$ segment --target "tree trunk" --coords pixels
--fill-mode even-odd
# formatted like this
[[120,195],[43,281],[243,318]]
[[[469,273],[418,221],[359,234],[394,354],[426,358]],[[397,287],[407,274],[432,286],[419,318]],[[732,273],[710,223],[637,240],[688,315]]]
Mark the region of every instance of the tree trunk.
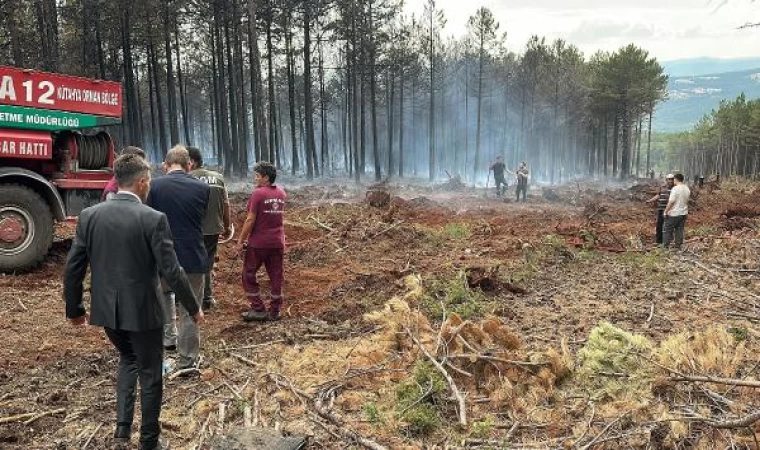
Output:
[[223,13],[224,9],[223,0],[214,0],[214,33],[217,68],[217,73],[215,74],[217,81],[217,91],[219,99],[219,114],[217,122],[218,126],[218,133],[220,140],[220,153],[222,157],[218,164],[226,168],[230,165],[228,162],[232,148],[232,143],[230,139],[230,127],[229,108],[225,94],[229,88],[226,84],[226,76],[224,41],[220,27],[224,26],[224,20]]
[[481,142],[482,120],[483,75],[484,63],[484,33],[481,33],[480,47],[479,52],[479,65],[477,101],[477,115],[476,138],[476,145],[473,172],[474,176],[473,180],[477,179],[477,174],[480,169],[481,163]]
[[307,0],[304,4],[304,98],[306,137],[306,149],[307,179],[311,180],[314,176],[316,150],[313,119],[313,110],[311,86],[311,44],[310,40],[311,24],[311,3]]
[[161,149],[160,150],[160,154],[162,158],[165,157],[168,150],[167,142],[166,129],[163,110],[163,103],[161,93],[161,87],[158,72],[158,60],[153,42],[150,40],[149,47],[149,53],[152,60],[152,64],[154,84],[156,99],[158,125]]
[[648,176],[650,172],[651,168],[650,162],[651,144],[652,121],[653,111],[654,107],[650,107],[649,111],[648,128],[648,138],[646,158],[646,175]]
[[295,91],[294,62],[293,61],[294,57],[292,49],[292,35],[289,29],[288,23],[285,30],[286,36],[285,38],[288,86],[288,93],[290,120],[291,141],[292,149],[291,174],[295,176],[300,169],[299,164],[298,147],[297,143],[296,130]]
[[401,179],[404,175],[404,83],[404,72],[402,68],[399,74],[399,151],[398,160],[399,170],[398,172]]
[[636,164],[635,174],[637,178],[639,177],[641,149],[642,133],[643,117],[640,117],[638,124],[637,131],[637,149],[636,160],[635,164]]
[[324,59],[322,43],[322,39],[319,39],[318,44],[318,52],[319,54],[318,65],[320,89],[320,117],[321,123],[320,127],[321,149],[321,173],[324,178],[325,172],[328,160],[330,162],[328,143],[328,128],[326,106],[326,101],[324,63]]
[[261,73],[260,54],[258,44],[258,31],[256,26],[257,12],[257,0],[248,0],[248,12],[249,18],[248,25],[249,47],[249,55],[251,70],[251,96],[254,114],[254,127],[256,151],[256,158],[259,162],[270,154],[269,145],[270,142],[266,133],[267,123],[263,105],[264,92]]
[[270,146],[268,158],[270,162],[274,164],[276,159],[276,154],[278,150],[276,130],[276,111],[274,85],[273,54],[272,35],[272,20],[269,16],[267,23],[267,27],[266,31],[267,35],[267,53],[268,75],[269,105],[269,140]]
[[168,112],[168,117],[171,139],[171,145],[179,144],[179,133],[177,119],[176,94],[176,89],[173,68],[171,46],[171,27],[168,8],[170,0],[163,0],[163,29],[165,50],[166,62],[166,76]]
[[233,176],[233,162],[236,162],[240,151],[240,113],[238,110],[238,88],[236,80],[234,62],[232,54],[233,43],[231,39],[229,13],[229,4],[225,1],[224,15],[222,19],[224,35],[224,46],[226,51],[228,88],[227,90],[229,101],[231,139],[231,147],[226,147],[227,153],[224,163],[224,172],[226,176]]
[[[621,121],[620,117],[619,112],[616,112],[614,120],[613,141],[612,164],[612,176],[615,177],[618,175],[618,150],[619,146],[620,124]],[[619,172],[622,173],[622,170]]]
[[237,109],[239,113],[237,120],[239,123],[239,140],[237,157],[236,161],[237,167],[237,175],[242,179],[247,178],[248,166],[249,122],[244,79],[244,69],[243,50],[242,33],[240,29],[242,14],[239,1],[233,1],[233,27],[234,59],[236,68],[235,75],[236,88],[239,95],[237,95]]
[[155,83],[154,78],[154,73],[152,59],[150,56],[152,52],[149,52],[149,56],[147,60],[148,66],[148,82],[149,84],[148,91],[150,110],[151,137],[153,146],[152,150],[154,155],[158,155],[159,146],[158,137],[158,132],[156,124],[157,117],[156,116],[156,108],[154,102],[154,87]]
[[434,77],[435,66],[434,41],[433,12],[431,8],[429,23],[430,28],[429,45],[429,63],[430,67],[429,80],[430,95],[429,124],[429,180],[432,181],[435,179],[436,173],[435,125],[435,100]]
[[387,175],[390,180],[394,172],[393,163],[393,148],[394,126],[393,106],[395,93],[395,77],[392,70],[389,70],[389,82],[390,86],[388,98],[387,113],[388,147],[387,145],[388,157]]
[[131,42],[131,25],[130,21],[131,9],[129,5],[124,5],[122,11],[120,19],[121,30],[124,78],[124,88],[126,112],[128,123],[126,123],[128,140],[128,145],[142,145],[142,140],[135,125],[138,123],[138,112],[137,97],[135,91],[136,84],[134,78],[134,71]]
[[179,28],[178,21],[175,16],[174,26],[175,30],[175,46],[177,66],[177,72],[180,94],[180,102],[183,126],[184,131],[185,143],[187,145],[192,145],[191,133],[191,129],[189,125],[188,109],[187,105],[186,90],[184,83],[181,65],[179,34]]

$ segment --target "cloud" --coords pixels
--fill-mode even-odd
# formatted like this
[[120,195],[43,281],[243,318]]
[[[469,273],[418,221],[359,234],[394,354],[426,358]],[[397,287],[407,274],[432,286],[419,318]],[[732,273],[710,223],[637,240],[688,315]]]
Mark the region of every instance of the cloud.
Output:
[[620,21],[615,22],[601,21],[584,21],[578,27],[566,34],[567,41],[580,44],[590,42],[592,43],[612,38],[633,40],[654,38],[656,34],[656,30],[654,26],[641,23],[628,23]]
[[[481,5],[490,8],[501,25],[500,30],[507,33],[507,46],[518,53],[532,35],[544,36],[549,41],[559,38],[577,46],[588,56],[599,50],[612,51],[630,43],[643,47],[660,60],[669,60],[704,56],[725,58],[754,57],[760,55],[757,45],[758,29],[736,30],[737,26],[748,21],[760,22],[760,1],[742,0],[730,0],[728,4],[716,10],[715,6],[723,0],[617,0],[502,0],[478,0],[471,2],[460,0],[437,0],[438,7],[444,10],[448,23],[444,33],[460,36],[466,33],[466,21]],[[421,14],[425,0],[406,0],[407,11]]]

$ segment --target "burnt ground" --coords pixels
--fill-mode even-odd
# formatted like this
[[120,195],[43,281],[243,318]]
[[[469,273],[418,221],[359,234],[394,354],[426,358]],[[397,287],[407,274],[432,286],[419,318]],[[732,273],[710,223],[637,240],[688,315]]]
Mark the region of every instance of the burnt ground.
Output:
[[[731,376],[756,378],[758,267],[760,251],[758,186],[738,180],[700,190],[687,223],[687,242],[683,253],[653,250],[653,209],[642,202],[656,190],[656,185],[624,185],[586,181],[549,190],[534,189],[527,203],[508,202],[452,182],[437,186],[387,184],[366,188],[339,182],[290,189],[286,224],[287,248],[284,319],[277,323],[245,324],[239,318],[245,307],[240,280],[241,263],[228,245],[221,248],[214,286],[218,307],[208,314],[203,330],[204,367],[199,377],[166,380],[163,434],[179,449],[210,448],[214,435],[247,422],[246,411],[252,412],[254,423],[312,437],[308,448],[360,448],[362,444],[344,433],[348,429],[389,448],[423,448],[490,445],[541,448],[550,446],[608,448],[714,448],[732,445],[754,446],[751,432],[712,431],[698,425],[659,427],[685,408],[677,395],[651,396],[647,387],[647,402],[622,403],[616,393],[610,399],[585,389],[579,356],[598,323],[605,321],[657,344],[680,333],[687,335],[720,326],[741,338],[742,353],[731,361]],[[110,448],[114,420],[117,355],[99,328],[74,329],[65,322],[61,277],[74,226],[60,225],[49,259],[35,273],[0,276],[2,328],[0,354],[0,449]],[[520,341],[518,358],[528,362],[541,352],[561,353],[571,376],[554,373],[539,397],[523,376],[497,373],[515,386],[506,397],[496,400],[494,389],[472,384],[473,373],[455,374],[457,383],[465,385],[470,423],[459,428],[451,395],[442,395],[433,403],[436,426],[422,433],[408,427],[413,421],[393,402],[400,401],[399,387],[425,358],[411,342],[378,348],[395,322],[370,318],[394,296],[404,296],[412,310],[386,310],[430,323],[431,337],[454,312],[476,324],[493,317]],[[750,412],[757,403],[753,392],[741,392],[721,411],[699,409],[702,403],[690,404],[698,414],[734,418]],[[236,227],[242,226],[246,193],[232,195]],[[339,420],[317,415],[312,400],[326,398]],[[629,409],[637,421],[626,428],[614,419]],[[421,294],[410,297],[409,275],[421,280]],[[425,342],[425,325],[411,330]],[[429,401],[421,387],[420,404]],[[225,405],[221,423],[219,405]]]

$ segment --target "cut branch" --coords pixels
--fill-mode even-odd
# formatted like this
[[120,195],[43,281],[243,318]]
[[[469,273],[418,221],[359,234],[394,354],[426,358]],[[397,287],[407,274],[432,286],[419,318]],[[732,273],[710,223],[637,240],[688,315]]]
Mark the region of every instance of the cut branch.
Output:
[[439,372],[443,375],[447,382],[452,393],[457,400],[459,405],[458,414],[459,424],[463,427],[467,427],[466,405],[465,398],[459,389],[451,376],[441,364],[427,350],[421,343],[411,332],[406,326],[404,328],[407,334],[414,343],[419,347],[421,351],[431,362]]
[[728,385],[742,386],[747,387],[760,388],[760,381],[724,378],[707,376],[699,376],[679,375],[668,378],[672,381],[677,382],[705,382]]

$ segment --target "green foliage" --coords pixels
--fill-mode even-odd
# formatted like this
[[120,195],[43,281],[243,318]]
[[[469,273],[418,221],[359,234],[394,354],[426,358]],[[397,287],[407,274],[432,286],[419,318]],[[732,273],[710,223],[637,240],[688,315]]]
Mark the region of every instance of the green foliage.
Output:
[[494,421],[492,416],[488,416],[482,420],[477,421],[473,422],[472,427],[471,433],[474,437],[481,438],[485,438],[490,435],[494,428]]
[[687,234],[689,237],[698,236],[706,236],[718,234],[718,230],[715,224],[703,224],[696,227],[690,228],[687,229]]
[[552,234],[544,236],[544,244],[554,249],[561,249],[566,247],[566,241],[564,237],[557,235]]
[[663,252],[659,250],[654,250],[646,253],[634,252],[627,252],[620,254],[619,258],[628,264],[635,267],[650,270],[658,268],[661,264],[665,263]]
[[377,426],[382,424],[385,422],[381,415],[377,405],[373,402],[367,402],[363,407],[363,412],[366,418],[372,425]]
[[[754,174],[753,166],[756,149],[757,136],[760,135],[760,99],[748,100],[746,95],[742,93],[733,100],[722,100],[718,108],[703,117],[690,131],[657,135],[652,147],[658,153],[662,153],[663,164],[658,165],[665,170],[680,169],[690,175],[697,174],[708,176],[716,173],[716,167],[722,171],[724,181],[726,175],[736,175],[749,176]],[[683,161],[687,161],[687,166],[681,167]],[[732,136],[727,140],[725,136]]]
[[737,343],[739,342],[743,342],[748,340],[750,335],[747,329],[743,327],[732,327],[727,330],[729,334],[733,336]]
[[[579,385],[589,391],[593,396],[603,398],[618,398],[625,395],[640,395],[651,378],[650,370],[641,363],[641,358],[637,354],[648,356],[652,353],[653,345],[646,337],[627,332],[603,320],[591,332],[586,344],[578,353],[578,359],[579,365],[575,372],[575,377]],[[624,377],[617,376],[624,373]]]
[[440,426],[441,418],[437,407],[446,391],[446,383],[442,375],[428,361],[418,361],[415,366],[413,374],[411,378],[399,384],[396,389],[397,407],[397,415],[405,424],[404,428],[411,436],[420,436],[427,435],[434,431]]
[[444,236],[449,239],[456,240],[465,240],[469,239],[473,235],[468,225],[464,223],[449,223],[444,227],[443,232]]
[[576,259],[580,261],[594,261],[599,259],[599,254],[591,249],[580,249],[576,254]]
[[466,274],[464,271],[459,271],[453,278],[445,280],[434,279],[426,289],[426,291],[421,300],[421,305],[424,311],[431,317],[441,317],[443,313],[441,306],[441,302],[448,313],[455,312],[465,319],[482,315],[485,311],[487,301],[482,292],[476,289],[471,289],[468,285]]

